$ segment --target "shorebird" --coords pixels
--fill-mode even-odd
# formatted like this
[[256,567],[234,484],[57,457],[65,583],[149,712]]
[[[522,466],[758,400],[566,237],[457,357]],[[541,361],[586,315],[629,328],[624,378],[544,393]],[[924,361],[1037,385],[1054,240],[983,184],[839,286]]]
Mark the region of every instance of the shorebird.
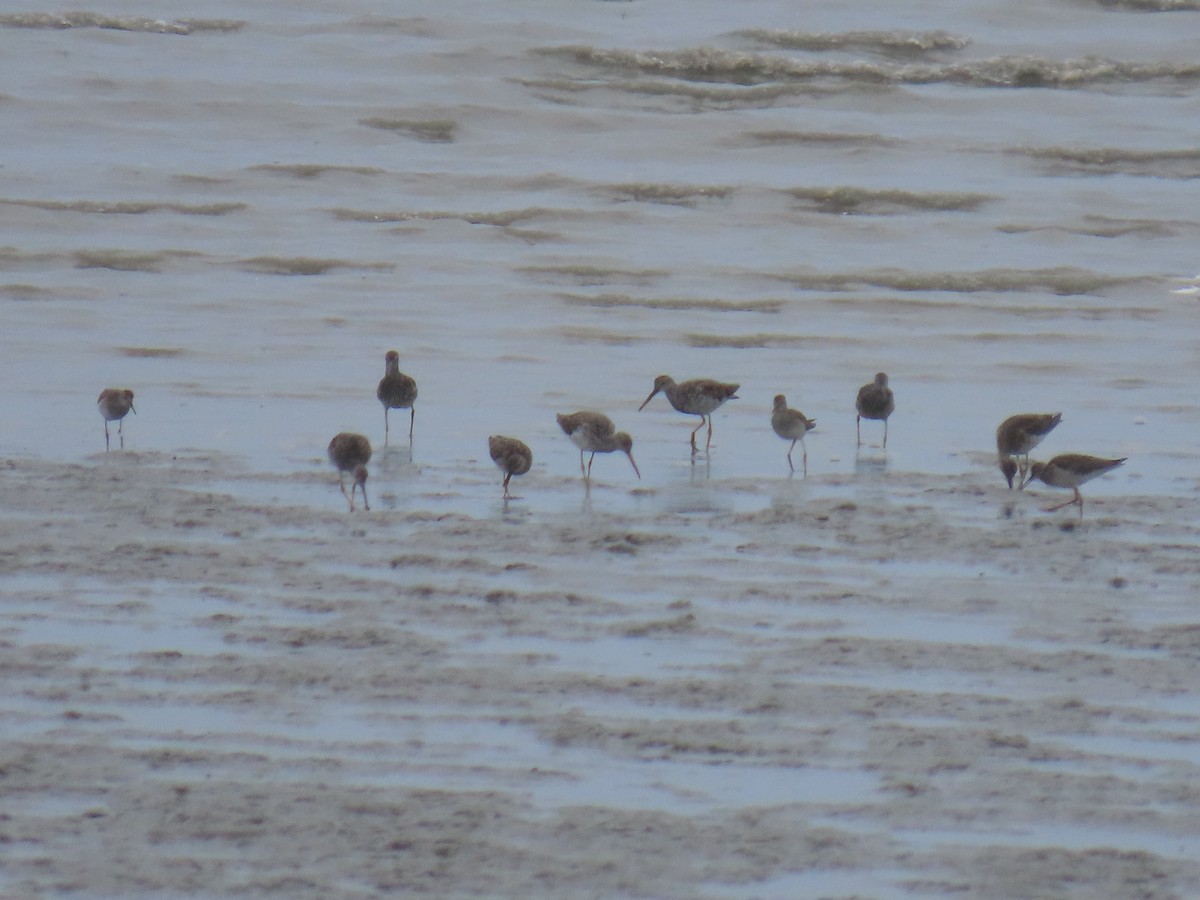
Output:
[[[590,480],[590,470],[595,453],[604,453],[620,450],[626,454],[639,480],[640,473],[632,455],[632,438],[626,432],[616,432],[613,422],[606,416],[598,412],[582,411],[569,414],[557,414],[556,420],[563,431],[580,450],[580,463],[585,482]],[[583,456],[586,451],[590,453],[586,471],[583,464]]]
[[1046,463],[1033,463],[1024,484],[1028,484],[1032,480],[1039,479],[1048,486],[1073,489],[1073,498],[1061,504],[1046,508],[1045,512],[1052,512],[1072,504],[1078,505],[1080,520],[1083,515],[1083,499],[1079,490],[1080,485],[1121,465],[1127,458],[1107,459],[1083,454],[1063,454],[1055,457]]
[[494,435],[488,438],[489,453],[492,459],[504,474],[503,485],[505,500],[510,499],[509,482],[513,476],[526,474],[532,466],[532,452],[526,444],[516,438]]
[[390,350],[385,354],[385,376],[380,380],[377,390],[377,397],[384,407],[385,413],[385,444],[387,443],[389,430],[388,411],[392,408],[410,408],[410,426],[409,439],[411,444],[415,415],[415,401],[418,395],[417,384],[413,378],[400,372],[398,368],[399,356],[398,351]]
[[[1009,488],[1013,488],[1014,477],[1019,473],[1018,488],[1022,488],[1029,465],[1028,454],[1061,420],[1061,412],[1052,414],[1018,414],[1005,419],[997,429],[996,438],[999,465],[1008,482]],[[1025,457],[1020,464],[1012,458],[1018,456]]]
[[663,392],[674,409],[686,414],[701,416],[701,422],[690,434],[692,452],[697,451],[695,435],[707,421],[708,426],[706,452],[711,444],[712,430],[711,413],[728,400],[736,398],[737,384],[728,384],[709,379],[696,379],[677,384],[670,376],[660,375],[655,379],[653,390],[638,410],[643,409],[657,393]]
[[131,411],[136,414],[136,410],[133,406],[134,393],[132,390],[107,388],[100,392],[97,403],[98,410],[104,420],[106,451],[110,448],[110,440],[108,428],[108,421],[118,421],[118,432],[121,446],[123,449],[123,418]]
[[884,421],[883,447],[886,449],[888,429],[888,419],[895,407],[893,392],[888,385],[888,377],[884,372],[876,373],[874,381],[861,387],[858,392],[856,402],[856,430],[859,446],[861,446],[861,418]]
[[[364,435],[344,432],[335,435],[328,445],[328,456],[332,464],[339,470],[339,485],[344,496],[348,499],[350,512],[354,512],[354,491],[361,487],[364,508],[369,511],[369,505],[366,492],[366,483],[368,476],[366,465],[372,454],[372,449],[369,441]],[[347,473],[353,474],[354,480],[351,492],[346,494],[343,475]]]
[[791,454],[797,441],[801,442],[803,450],[803,474],[807,475],[807,451],[804,442],[805,434],[814,428],[816,420],[805,417],[803,413],[797,410],[788,408],[784,394],[775,395],[771,422],[773,430],[780,437],[791,442],[787,456],[790,470],[794,472]]

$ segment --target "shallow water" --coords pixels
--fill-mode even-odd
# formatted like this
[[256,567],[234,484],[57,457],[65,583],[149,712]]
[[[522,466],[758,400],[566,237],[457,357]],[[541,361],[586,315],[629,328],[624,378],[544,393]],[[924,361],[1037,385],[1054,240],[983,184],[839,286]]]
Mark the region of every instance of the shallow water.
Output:
[[[1194,656],[1200,408],[1194,400],[1199,109],[1191,0],[1053,5],[922,2],[884,11],[838,3],[688,3],[530,2],[288,7],[218,1],[126,11],[0,13],[8,149],[0,171],[0,357],[9,385],[0,422],[0,563],[10,787],[23,802],[4,890],[160,895],[204,888],[214,895],[359,896],[382,892],[676,896],[1068,894],[1062,872],[1083,872],[1096,895],[1196,893],[1200,877],[1190,856]],[[1062,410],[1063,420],[1034,456],[1076,451],[1130,459],[1084,489],[1086,512],[1041,513],[1051,489],[1006,492],[994,462],[994,426],[1012,412]],[[662,373],[740,382],[739,397],[716,412],[711,454],[689,454],[690,419],[645,396]],[[641,480],[621,455],[596,457],[589,491],[554,413],[597,407],[632,434]],[[347,516],[324,447],[342,429],[371,437],[370,515]],[[390,348],[420,386],[412,445],[399,410],[387,448],[375,388]],[[809,477],[791,476],[768,416],[777,392],[819,422],[807,439]],[[884,369],[898,397],[885,452],[875,421],[855,448],[853,394]],[[491,432],[525,439],[536,461],[505,504],[485,446]],[[107,454],[94,397],[106,386],[133,388],[136,408]],[[1139,766],[1166,766],[1149,797]],[[89,853],[65,853],[89,827]]]

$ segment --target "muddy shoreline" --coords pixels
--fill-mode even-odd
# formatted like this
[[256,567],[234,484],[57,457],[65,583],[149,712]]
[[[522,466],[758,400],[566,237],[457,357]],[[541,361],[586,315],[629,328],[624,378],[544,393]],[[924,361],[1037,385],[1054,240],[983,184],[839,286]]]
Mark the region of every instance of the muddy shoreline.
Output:
[[[223,490],[237,464],[218,455],[120,453],[72,464],[10,459],[0,471],[4,730],[4,892],[8,895],[365,897],[388,891],[504,896],[1186,896],[1200,889],[1196,771],[1200,750],[1193,686],[1200,627],[1191,608],[1200,562],[1196,500],[1106,492],[1084,519],[1039,512],[1046,495],[1011,495],[981,470],[950,478],[892,471],[874,480],[833,475],[772,493],[747,480],[693,485],[681,512],[667,488],[637,488],[646,510],[608,513],[603,489],[578,513],[540,512],[535,490],[491,517],[413,509],[347,515],[337,507],[248,503]],[[329,472],[299,472],[319,499],[335,489]],[[535,487],[552,495],[579,485],[546,478]],[[270,483],[271,475],[243,470],[236,478]]]

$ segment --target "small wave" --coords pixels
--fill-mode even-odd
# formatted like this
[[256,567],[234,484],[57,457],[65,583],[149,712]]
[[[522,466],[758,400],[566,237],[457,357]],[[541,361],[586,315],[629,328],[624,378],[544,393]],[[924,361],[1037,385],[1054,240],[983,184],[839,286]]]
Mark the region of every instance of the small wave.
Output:
[[[772,108],[782,99],[801,94],[808,96],[835,93],[833,89],[811,82],[771,83],[726,87],[711,83],[700,84],[683,81],[666,82],[652,79],[619,79],[605,82],[589,79],[582,81],[559,78],[555,79],[525,80],[520,83],[542,95],[596,91],[607,91],[619,94],[649,97],[664,97],[686,101],[690,111],[699,108],[724,109]],[[556,102],[563,102],[561,96],[555,96]]]
[[1119,148],[1019,147],[1006,151],[1012,154],[1025,156],[1045,162],[1055,169],[1092,174],[1120,174],[1179,179],[1200,178],[1200,149],[1145,151]]
[[614,332],[603,329],[573,326],[559,328],[557,333],[570,342],[622,346],[645,342],[649,339],[644,335]]
[[321,275],[337,269],[350,269],[380,271],[393,271],[394,265],[387,263],[366,264],[348,260],[299,257],[287,258],[271,256],[263,256],[240,260],[238,264],[243,270],[257,273],[293,276],[304,276]]
[[5,284],[0,286],[0,294],[16,300],[28,301],[48,298],[56,295],[56,292],[48,288],[27,284]]
[[1029,57],[1004,57],[943,64],[897,64],[859,61],[841,62],[802,59],[761,53],[745,53],[705,47],[673,51],[643,51],[607,50],[579,45],[547,48],[536,51],[587,66],[644,73],[690,81],[753,85],[781,81],[837,80],[855,83],[910,85],[946,83],[991,87],[1044,88],[1078,88],[1111,84],[1162,81],[1195,81],[1200,79],[1200,64],[1142,63],[1091,58],[1064,60]]
[[727,199],[735,189],[727,186],[693,186],[647,183],[614,184],[605,188],[605,192],[620,201],[629,201],[694,207],[699,201],[713,199]]
[[261,164],[250,167],[250,171],[261,171],[276,174],[280,174],[302,179],[316,178],[329,174],[348,174],[370,176],[386,174],[385,170],[376,167],[360,166],[349,166],[325,164]]
[[160,272],[171,260],[197,257],[201,254],[187,251],[173,251],[141,252],[118,250],[89,250],[74,252],[72,256],[76,268],[87,269],[91,268],[110,269],[116,271],[128,271],[154,273]]
[[915,32],[891,31],[856,31],[832,33],[826,32],[815,33],[785,30],[752,29],[734,32],[735,36],[766,46],[816,52],[843,51],[847,50],[871,52],[897,57],[917,57],[940,52],[963,50],[970,43],[969,39],[941,31]]
[[774,347],[779,348],[796,348],[820,345],[826,347],[833,345],[844,346],[859,345],[863,342],[850,338],[832,338],[828,336],[790,335],[771,333],[739,334],[718,334],[688,333],[683,336],[684,342],[689,346],[699,348],[719,348],[750,349]]
[[465,212],[432,210],[383,212],[335,208],[330,211],[338,221],[367,222],[386,224],[418,221],[459,220],[469,223],[505,227],[539,218],[581,217],[581,212],[568,210],[558,210],[540,207],[531,207],[514,210],[503,210],[491,212]]
[[0,200],[0,205],[11,205],[50,211],[58,211],[101,214],[134,215],[157,212],[173,212],[186,215],[219,216],[242,211],[247,208],[247,204],[239,203],[188,204],[161,202],[125,202],[67,201]]
[[807,207],[824,213],[839,214],[867,214],[882,215],[915,210],[960,211],[973,211],[994,198],[983,194],[944,192],[918,192],[895,189],[878,190],[846,186],[825,188],[797,188],[786,192]]
[[1141,12],[1171,12],[1200,10],[1200,0],[1092,0],[1099,5],[1108,8],[1113,8]]
[[582,286],[599,286],[612,283],[624,283],[647,284],[668,277],[670,272],[663,270],[647,269],[633,270],[582,264],[575,265],[543,266],[530,266],[520,267],[517,271],[535,278],[552,283],[570,283]]
[[117,352],[124,356],[132,358],[174,358],[182,355],[186,352],[181,348],[155,347],[118,347]]
[[920,272],[892,269],[833,274],[811,273],[778,274],[770,276],[805,290],[846,291],[862,286],[879,287],[902,291],[949,292],[953,293],[1050,291],[1060,295],[1080,295],[1095,294],[1109,288],[1147,281],[1145,276],[1114,276],[1072,267],[1033,270],[992,269],[969,272]]
[[245,22],[237,20],[213,20],[187,19],[171,21],[138,17],[112,16],[89,12],[69,12],[65,13],[19,13],[0,15],[0,27],[36,29],[56,29],[89,28],[137,32],[183,35],[204,32],[234,32],[244,27]]
[[899,142],[874,133],[856,134],[852,133],[807,132],[784,130],[748,132],[744,137],[745,142],[766,146],[789,145],[799,145],[859,147],[895,147]]
[[600,308],[629,307],[673,311],[677,310],[729,312],[752,312],[774,314],[780,312],[785,304],[784,300],[748,300],[744,301],[689,298],[668,299],[635,297],[624,294],[605,294],[593,296],[585,295],[565,294],[561,297],[570,305]]
[[359,124],[371,128],[400,133],[426,143],[450,143],[454,141],[458,124],[451,120],[429,120],[395,119],[380,117],[371,117],[358,120]]
[[22,268],[34,265],[44,265],[56,259],[56,255],[52,253],[23,251],[13,247],[0,247],[0,268]]
[[997,226],[999,232],[1011,234],[1021,234],[1039,232],[1055,232],[1089,237],[1112,238],[1130,236],[1152,238],[1171,237],[1184,230],[1192,230],[1198,227],[1195,223],[1146,219],[1124,220],[1095,215],[1088,215],[1083,217],[1084,224],[1076,226],[1056,225],[1032,225],[1012,224]]

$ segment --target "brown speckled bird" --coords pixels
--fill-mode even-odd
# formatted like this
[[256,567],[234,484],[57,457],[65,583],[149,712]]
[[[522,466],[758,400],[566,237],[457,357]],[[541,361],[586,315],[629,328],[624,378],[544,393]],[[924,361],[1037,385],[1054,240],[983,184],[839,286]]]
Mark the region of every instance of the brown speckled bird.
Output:
[[491,458],[504,474],[503,485],[504,499],[511,499],[509,484],[512,477],[526,474],[530,470],[532,463],[532,452],[525,443],[515,438],[497,435],[488,437],[489,451]]
[[121,447],[123,448],[123,418],[130,412],[137,413],[133,405],[134,391],[127,389],[117,389],[109,388],[101,391],[97,403],[98,410],[104,420],[106,451],[110,448],[108,421],[118,421],[118,433]]
[[[999,465],[1008,482],[1010,490],[1014,485],[1014,479],[1019,473],[1018,488],[1022,488],[1029,465],[1028,454],[1044,437],[1060,423],[1062,413],[1048,414],[1017,414],[1005,419],[997,429],[996,438]],[[1023,457],[1019,464],[1013,457]]]
[[861,446],[861,419],[882,420],[884,425],[883,448],[887,447],[888,419],[895,409],[894,396],[888,384],[888,377],[886,373],[881,372],[876,374],[874,381],[861,387],[858,392],[856,400],[856,429],[858,445]]
[[387,443],[389,431],[388,412],[391,408],[410,408],[410,424],[409,439],[411,443],[415,418],[415,403],[418,393],[416,380],[398,370],[399,355],[397,351],[391,350],[385,354],[385,376],[380,380],[377,390],[377,397],[384,407],[385,413],[385,444]]
[[[581,471],[586,481],[590,480],[590,471],[594,454],[611,452],[619,450],[627,455],[639,480],[640,473],[632,455],[632,439],[628,433],[616,431],[613,422],[606,416],[600,413],[591,411],[581,411],[569,414],[557,414],[556,419],[560,427],[576,447],[580,448],[580,459]],[[583,456],[585,452],[591,453],[585,471],[583,463]]]
[[801,442],[803,450],[803,474],[807,476],[807,453],[804,437],[816,424],[816,419],[809,419],[800,411],[788,408],[785,396],[781,394],[775,396],[771,422],[774,431],[780,437],[791,442],[787,456],[790,470],[794,472],[791,454],[797,441]]
[[[342,432],[333,437],[328,446],[328,457],[339,473],[339,485],[343,494],[347,498],[350,512],[354,512],[354,491],[361,488],[364,508],[369,511],[366,488],[368,474],[366,466],[372,455],[372,449],[369,441],[364,435]],[[351,491],[348,495],[344,486],[344,477],[346,473],[352,474],[354,479]]]
[[1080,520],[1083,515],[1083,499],[1079,489],[1080,485],[1090,480],[1116,468],[1125,462],[1127,458],[1111,459],[1101,458],[1083,454],[1063,454],[1055,457],[1046,463],[1032,463],[1025,485],[1036,478],[1049,486],[1073,489],[1073,498],[1061,504],[1046,508],[1045,512],[1052,512],[1072,504],[1078,505]]
[[723,383],[709,379],[694,379],[677,384],[670,376],[660,375],[655,379],[652,392],[638,409],[643,409],[657,393],[663,392],[674,409],[686,414],[701,416],[701,422],[690,434],[692,452],[697,450],[695,435],[707,421],[708,429],[705,450],[710,449],[712,434],[712,422],[711,413],[729,399],[735,399],[739,385]]

